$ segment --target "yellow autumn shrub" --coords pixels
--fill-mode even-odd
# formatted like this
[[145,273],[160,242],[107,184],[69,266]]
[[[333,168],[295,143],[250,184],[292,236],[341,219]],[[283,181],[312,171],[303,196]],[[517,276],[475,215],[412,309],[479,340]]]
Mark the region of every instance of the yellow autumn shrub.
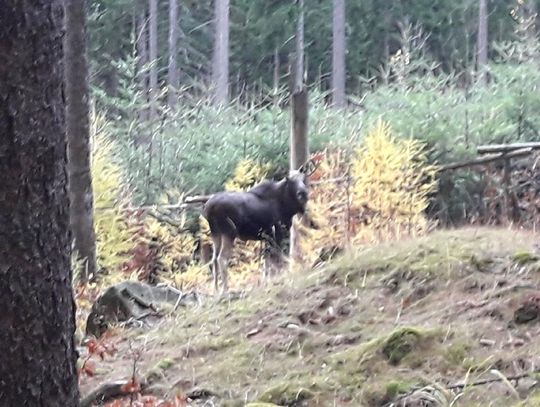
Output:
[[110,273],[120,270],[121,265],[129,258],[129,252],[134,246],[134,228],[129,225],[125,208],[129,203],[125,193],[127,189],[122,177],[122,167],[116,162],[114,143],[109,139],[106,120],[100,116],[94,116],[91,122],[91,138],[92,142],[91,171],[93,183],[94,203],[95,210],[94,219],[96,235],[97,257],[99,267]]
[[415,236],[426,232],[431,227],[424,211],[429,203],[429,195],[436,190],[436,167],[428,163],[424,143],[413,139],[397,139],[392,136],[391,129],[386,123],[379,121],[375,128],[368,133],[364,140],[363,146],[358,149],[353,159],[351,174],[354,179],[354,207],[358,209],[365,220],[365,226],[360,228],[354,237],[354,242],[376,242],[406,235]]
[[342,149],[326,150],[321,154],[323,158],[312,181],[308,207],[310,216],[317,225],[319,229],[312,229],[305,225],[301,227],[302,236],[300,242],[303,261],[310,265],[316,261],[324,250],[335,248],[344,248],[351,244],[359,244],[377,242],[407,236],[414,236],[424,233],[432,226],[425,215],[430,195],[436,188],[435,176],[438,168],[428,164],[424,146],[421,142],[409,139],[403,140],[393,137],[389,126],[380,121],[366,136],[362,145],[349,157]]
[[244,191],[250,188],[267,177],[270,167],[268,164],[262,164],[250,158],[245,158],[238,163],[234,171],[232,178],[225,183],[225,190],[230,191]]
[[333,247],[346,247],[350,231],[348,225],[351,214],[352,196],[352,189],[347,183],[347,175],[350,161],[344,151],[337,149],[326,149],[319,155],[323,157],[319,164],[316,172],[312,177],[312,184],[310,188],[310,195],[308,205],[308,213],[313,222],[317,225],[316,229],[295,219],[295,224],[299,226],[300,234],[299,244],[301,252],[302,262],[311,265],[316,261],[322,249]]

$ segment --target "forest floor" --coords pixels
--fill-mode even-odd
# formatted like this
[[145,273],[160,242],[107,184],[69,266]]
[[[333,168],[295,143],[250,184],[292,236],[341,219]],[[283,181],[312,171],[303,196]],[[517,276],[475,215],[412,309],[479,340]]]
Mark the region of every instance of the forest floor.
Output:
[[539,406],[540,400],[540,236],[527,232],[504,229],[468,228],[451,231],[439,231],[423,238],[390,243],[348,252],[329,263],[314,270],[290,273],[240,296],[220,300],[208,299],[201,307],[182,310],[149,326],[138,328],[115,328],[106,340],[117,348],[117,353],[97,361],[93,375],[80,377],[83,396],[102,383],[132,377],[134,370],[147,381],[146,392],[170,399],[177,395],[188,395],[193,400],[184,405],[257,406]]

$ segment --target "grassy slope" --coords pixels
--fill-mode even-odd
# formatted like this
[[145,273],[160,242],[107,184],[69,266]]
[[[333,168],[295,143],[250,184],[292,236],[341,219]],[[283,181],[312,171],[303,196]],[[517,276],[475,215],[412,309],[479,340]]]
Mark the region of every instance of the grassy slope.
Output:
[[[428,386],[414,397],[439,398],[439,405],[448,405],[457,393],[440,390],[439,386],[494,377],[490,370],[496,369],[508,377],[540,364],[540,341],[535,339],[540,331],[538,324],[515,326],[512,322],[513,312],[522,300],[540,287],[540,262],[535,258],[537,236],[523,232],[487,229],[465,229],[457,231],[438,232],[422,239],[398,242],[350,252],[331,263],[316,270],[290,274],[268,286],[255,289],[244,298],[216,303],[211,300],[199,310],[188,310],[151,328],[122,333],[118,355],[99,364],[98,375],[82,382],[83,394],[102,381],[130,377],[132,367],[127,344],[143,352],[137,366],[141,374],[151,374],[156,392],[187,391],[195,387],[207,389],[219,394],[217,405],[242,406],[245,400],[273,402],[279,405],[352,405],[381,406],[414,387]],[[513,389],[503,383],[468,388],[455,405],[510,406],[529,398],[525,405],[536,405],[531,391],[524,390],[530,381],[524,380]]]

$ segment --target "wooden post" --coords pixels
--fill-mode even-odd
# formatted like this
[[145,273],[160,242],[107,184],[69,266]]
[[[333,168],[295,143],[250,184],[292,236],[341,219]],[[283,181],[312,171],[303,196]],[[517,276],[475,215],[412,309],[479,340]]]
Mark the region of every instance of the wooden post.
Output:
[[[291,111],[290,157],[290,170],[299,170],[309,157],[308,134],[307,135],[308,108],[308,96],[304,81],[304,0],[299,0],[298,4],[299,12],[295,36],[295,53],[293,63],[290,67]],[[299,258],[298,232],[293,224],[290,231],[289,253],[291,260],[291,270],[295,260]]]
[[503,216],[505,216],[508,224],[512,222],[511,200],[510,181],[510,160],[507,156],[504,159],[504,170],[503,175],[504,193]]
[[[299,90],[291,94],[291,118],[290,155],[290,170],[298,170],[309,158],[308,127],[308,95],[306,87],[303,87]],[[298,234],[294,224],[290,232],[290,256],[292,260],[298,259],[299,255],[298,238]]]

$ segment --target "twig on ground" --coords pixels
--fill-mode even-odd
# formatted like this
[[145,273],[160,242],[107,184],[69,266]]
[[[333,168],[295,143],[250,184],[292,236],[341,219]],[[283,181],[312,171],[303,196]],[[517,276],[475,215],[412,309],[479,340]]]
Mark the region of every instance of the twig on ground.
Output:
[[[82,399],[80,403],[80,407],[90,407],[96,404],[100,405],[105,403],[111,400],[129,395],[130,393],[123,390],[131,383],[131,379],[129,380],[120,380],[108,383],[104,383],[90,393]],[[140,385],[141,390],[144,390],[148,385],[143,381]]]
[[[458,383],[445,386],[444,389],[449,390],[453,390],[462,389],[466,387],[471,387],[480,386],[493,383],[499,382],[512,381],[518,381],[525,378],[529,377],[534,374],[540,373],[540,370],[536,370],[534,371],[520,374],[512,376],[491,378],[468,383],[466,382],[462,383]],[[420,387],[415,387],[408,392],[400,396],[394,400],[384,405],[383,407],[389,407],[398,405],[399,402],[405,399],[421,389]]]

